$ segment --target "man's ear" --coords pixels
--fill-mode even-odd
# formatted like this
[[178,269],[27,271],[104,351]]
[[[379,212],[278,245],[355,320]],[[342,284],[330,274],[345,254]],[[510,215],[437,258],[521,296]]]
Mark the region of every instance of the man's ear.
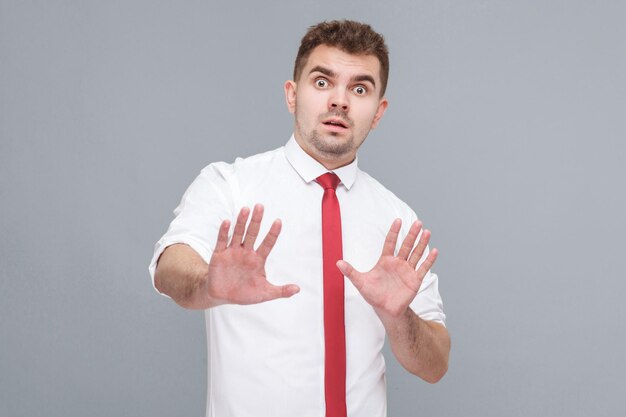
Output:
[[290,113],[294,114],[296,105],[296,93],[297,85],[295,81],[289,80],[284,83],[285,98],[287,106]]
[[388,106],[388,102],[386,98],[383,97],[380,101],[378,107],[377,111],[374,118],[372,122],[371,129],[372,129],[376,128],[379,122]]

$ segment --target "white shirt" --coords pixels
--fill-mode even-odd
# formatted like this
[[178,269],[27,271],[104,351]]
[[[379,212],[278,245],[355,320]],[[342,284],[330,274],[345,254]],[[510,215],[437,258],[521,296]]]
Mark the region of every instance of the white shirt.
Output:
[[[321,203],[324,189],[313,180],[328,170],[303,151],[292,136],[285,147],[243,159],[239,158],[232,164],[217,162],[204,168],[185,193],[167,232],[156,244],[150,270],[153,280],[157,260],[167,246],[177,243],[189,244],[208,264],[215,244],[220,224],[225,219],[235,220],[241,207],[262,203],[265,209],[257,246],[266,234],[273,220],[279,218],[282,222],[281,234],[266,263],[267,280],[275,285],[297,284],[301,291],[292,297],[249,306],[223,305],[205,311],[209,362],[207,417],[325,417],[324,384],[324,349]],[[416,216],[410,208],[374,179],[359,169],[356,161],[333,171],[342,180],[336,191],[341,209],[344,259],[360,271],[369,271],[379,259],[386,234],[395,218],[401,218],[403,223],[398,248]],[[346,277],[345,287],[346,360],[347,364],[346,389],[347,412],[350,417],[382,417],[386,415],[385,363],[381,352],[385,337],[384,328],[373,310]],[[428,272],[410,308],[422,318],[444,324],[445,319],[436,275]]]

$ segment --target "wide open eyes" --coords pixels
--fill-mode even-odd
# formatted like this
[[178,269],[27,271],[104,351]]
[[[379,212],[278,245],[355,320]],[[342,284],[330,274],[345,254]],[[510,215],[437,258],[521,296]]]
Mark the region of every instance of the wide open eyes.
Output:
[[329,82],[325,79],[321,78],[319,78],[315,80],[315,83],[316,87],[321,88],[326,88],[329,86]]
[[[355,95],[360,96],[366,95],[368,92],[368,88],[362,84],[360,84],[351,88],[351,90]],[[327,79],[323,78],[317,78],[314,82],[315,86],[320,89],[326,89],[330,87],[331,85],[330,83]]]
[[352,90],[355,94],[360,95],[364,95],[367,93],[367,89],[362,85],[357,85],[359,86],[355,86]]

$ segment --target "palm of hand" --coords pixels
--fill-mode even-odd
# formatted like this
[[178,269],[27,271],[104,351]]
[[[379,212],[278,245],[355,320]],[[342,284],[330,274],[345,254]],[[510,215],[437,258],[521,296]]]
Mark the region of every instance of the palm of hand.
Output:
[[430,236],[429,230],[424,230],[416,247],[413,248],[422,226],[420,222],[415,222],[411,227],[397,255],[394,255],[397,240],[401,225],[401,220],[395,219],[386,238],[382,253],[376,265],[370,271],[363,273],[357,271],[348,263],[340,260],[337,265],[345,276],[349,278],[366,301],[380,314],[397,317],[405,311],[417,293],[426,274],[436,260],[437,250],[433,248],[417,270],[415,269],[427,246]]
[[273,223],[267,235],[256,251],[254,245],[259,231],[264,209],[261,205],[256,205],[247,232],[245,228],[249,213],[249,209],[245,207],[240,211],[230,244],[228,244],[228,232],[230,224],[227,220],[221,225],[215,250],[209,263],[208,278],[208,289],[209,297],[214,300],[214,304],[254,304],[282,297],[289,297],[299,291],[298,287],[294,285],[277,286],[270,284],[267,280],[265,269],[266,260],[274,245],[280,232],[281,224],[278,220]]
[[265,271],[264,261],[255,251],[242,247],[231,247],[219,253],[214,253],[209,266],[209,292],[213,298],[224,300],[237,304],[248,304],[262,302],[264,298],[263,288],[264,284],[268,284]]
[[362,277],[361,286],[358,290],[370,305],[377,309],[388,312],[395,317],[407,308],[417,293],[421,284],[423,278],[418,277],[415,269],[411,267],[407,261],[393,256],[382,256],[372,270],[363,274]]

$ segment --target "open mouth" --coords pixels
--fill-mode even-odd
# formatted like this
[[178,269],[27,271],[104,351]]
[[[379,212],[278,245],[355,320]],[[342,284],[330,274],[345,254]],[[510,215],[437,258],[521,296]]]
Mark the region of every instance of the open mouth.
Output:
[[333,120],[328,120],[323,122],[324,125],[334,127],[340,128],[344,128],[344,129],[348,127],[346,123],[340,120],[336,119],[331,119]]

